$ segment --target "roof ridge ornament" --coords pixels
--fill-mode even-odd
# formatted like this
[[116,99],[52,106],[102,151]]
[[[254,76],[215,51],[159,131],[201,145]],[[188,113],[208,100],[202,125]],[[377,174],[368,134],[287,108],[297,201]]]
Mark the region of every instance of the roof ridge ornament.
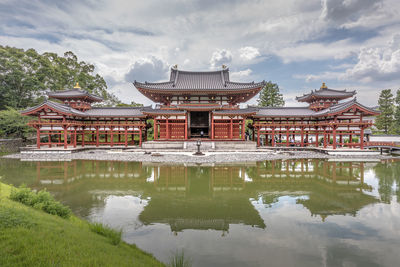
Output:
[[73,88],[77,89],[81,89],[80,84],[79,86],[79,82],[76,82],[75,86]]
[[328,89],[328,88],[325,83],[326,82],[323,82],[321,87],[319,88],[322,89]]

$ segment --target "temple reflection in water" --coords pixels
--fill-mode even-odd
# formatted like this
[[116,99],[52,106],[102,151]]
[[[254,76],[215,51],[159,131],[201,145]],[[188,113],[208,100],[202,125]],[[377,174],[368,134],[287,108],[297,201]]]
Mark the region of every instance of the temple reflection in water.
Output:
[[255,204],[263,204],[263,208],[269,208],[283,196],[290,196],[296,198],[296,203],[307,208],[312,216],[320,216],[322,220],[331,215],[355,215],[361,208],[379,200],[369,194],[372,188],[364,182],[364,170],[366,162],[341,162],[303,159],[303,160],[268,161],[242,165],[222,165],[206,166],[160,165],[148,163],[132,162],[89,161],[51,162],[28,162],[36,171],[36,181],[27,181],[29,186],[37,189],[46,188],[74,210],[79,216],[87,217],[91,209],[104,207],[108,196],[135,196],[147,202],[138,217],[143,225],[159,223],[168,225],[174,233],[187,229],[212,229],[227,232],[230,224],[241,224],[263,229],[267,227],[260,216]]

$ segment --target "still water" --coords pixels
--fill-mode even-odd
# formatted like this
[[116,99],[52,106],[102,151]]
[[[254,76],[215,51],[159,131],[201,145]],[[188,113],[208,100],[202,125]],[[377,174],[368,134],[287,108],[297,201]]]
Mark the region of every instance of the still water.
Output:
[[98,221],[123,230],[123,239],[151,253],[166,263],[174,252],[183,249],[186,255],[192,260],[193,266],[400,266],[400,161],[362,162],[342,162],[323,160],[298,160],[270,161],[231,165],[198,166],[164,165],[152,163],[96,161],[42,162],[23,162],[16,160],[0,159],[0,174],[3,182],[19,185],[23,183],[34,189],[46,188],[59,200],[70,207],[75,214],[90,221]]

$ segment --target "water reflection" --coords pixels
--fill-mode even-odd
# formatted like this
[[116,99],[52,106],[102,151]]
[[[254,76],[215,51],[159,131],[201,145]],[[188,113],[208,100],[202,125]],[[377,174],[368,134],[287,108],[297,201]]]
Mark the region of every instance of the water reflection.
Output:
[[168,260],[170,251],[183,248],[194,261],[194,266],[264,266],[267,261],[269,266],[343,266],[347,265],[364,266],[395,266],[400,259],[394,248],[400,247],[400,210],[399,199],[400,162],[387,161],[377,162],[344,162],[302,159],[298,160],[270,161],[232,165],[197,166],[167,165],[133,162],[87,161],[53,162],[22,162],[14,160],[0,160],[0,175],[5,182],[17,185],[24,183],[36,189],[46,188],[60,200],[70,206],[77,215],[89,220],[99,220],[116,228],[123,228],[125,241],[134,243],[164,261]]
[[[109,195],[119,196],[130,195],[149,201],[139,216],[140,221],[145,225],[156,223],[168,224],[173,232],[179,232],[185,229],[211,229],[229,231],[229,224],[243,224],[263,229],[267,226],[254,207],[252,201],[262,202],[267,207],[271,207],[282,196],[296,196],[296,202],[309,210],[312,216],[319,216],[324,220],[327,216],[336,214],[353,215],[364,206],[377,202],[377,198],[368,194],[373,188],[364,182],[364,170],[366,162],[343,162],[301,159],[303,160],[268,161],[236,166],[191,166],[146,164],[138,162],[87,161],[53,162],[28,162],[24,164],[35,168],[36,180],[23,181],[37,189],[46,188],[74,209],[77,214],[83,217],[88,217],[93,209],[105,204],[105,200]],[[380,178],[379,189],[383,201],[387,202],[391,195],[391,185],[395,182],[399,182],[398,169],[390,167],[385,163],[378,163],[373,168]],[[389,170],[394,173],[389,175]]]

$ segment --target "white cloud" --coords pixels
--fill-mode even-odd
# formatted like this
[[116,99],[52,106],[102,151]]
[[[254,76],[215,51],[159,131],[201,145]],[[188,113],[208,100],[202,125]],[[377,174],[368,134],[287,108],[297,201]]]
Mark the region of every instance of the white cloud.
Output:
[[369,48],[365,47],[360,50],[358,57],[358,62],[353,67],[346,70],[345,77],[348,79],[359,80],[363,82],[367,82],[383,80],[400,80],[400,34],[395,34],[392,39],[386,46],[382,47]]
[[233,81],[238,81],[243,82],[243,81],[248,79],[252,72],[252,70],[251,69],[248,69],[244,70],[235,72],[231,72],[230,75],[230,80]]
[[142,58],[132,64],[129,71],[125,74],[125,80],[128,82],[133,82],[134,80],[155,82],[167,78],[167,73],[169,69],[169,64],[153,56],[149,58]]
[[220,68],[221,65],[225,64],[225,65],[230,63],[232,60],[232,54],[229,50],[223,49],[213,52],[211,57],[210,62],[212,68]]
[[251,60],[261,55],[258,49],[254,47],[248,46],[247,46],[239,49],[240,57],[245,60]]

